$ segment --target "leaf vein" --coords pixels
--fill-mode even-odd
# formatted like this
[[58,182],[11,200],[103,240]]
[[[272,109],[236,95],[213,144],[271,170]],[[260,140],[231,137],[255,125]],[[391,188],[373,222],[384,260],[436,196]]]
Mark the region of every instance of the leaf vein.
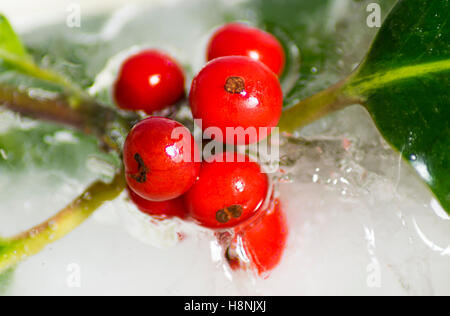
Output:
[[405,80],[412,78],[419,78],[434,73],[444,72],[450,70],[450,59],[445,59],[439,61],[408,66],[401,67],[384,73],[377,73],[373,75],[360,78],[359,79],[357,74],[355,75],[356,81],[351,80],[344,90],[349,95],[367,96],[371,92],[394,82]]

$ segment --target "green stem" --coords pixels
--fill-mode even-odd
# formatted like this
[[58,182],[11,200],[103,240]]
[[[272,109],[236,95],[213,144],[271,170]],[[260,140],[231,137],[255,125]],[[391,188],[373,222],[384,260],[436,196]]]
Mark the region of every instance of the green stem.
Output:
[[361,103],[361,99],[349,95],[345,93],[346,85],[349,79],[348,78],[331,87],[284,110],[279,125],[280,131],[290,133],[315,121],[331,113],[342,109],[351,105]]
[[[14,65],[15,69],[32,77],[56,84],[62,87],[64,92],[56,97],[33,97],[29,90],[19,89],[6,85],[0,85],[0,106],[29,117],[64,124],[78,129],[87,134],[94,134],[105,148],[121,152],[120,136],[126,135],[131,128],[133,123],[139,119],[138,115],[119,112],[112,108],[108,108],[98,103],[77,85],[65,77],[48,69],[41,68],[28,56],[11,54],[8,50],[0,50],[0,58],[8,64]],[[99,181],[95,183],[63,210],[45,222],[15,237],[7,239],[0,238],[0,274],[10,269],[26,258],[38,253],[51,243],[63,237],[81,224],[101,206],[106,202],[113,200],[123,191],[126,186],[124,174],[120,172],[109,185]]]
[[106,202],[114,200],[126,188],[125,178],[122,172],[117,174],[113,181],[108,184],[101,182],[97,182],[92,185],[82,194],[63,210],[53,217],[41,224],[13,238],[5,239],[0,239],[0,274],[13,267],[21,261],[40,252],[49,244],[54,242],[65,236],[81,224],[88,218],[102,205]]
[[122,134],[127,134],[133,123],[139,119],[137,115],[129,113],[125,114],[114,109],[103,106],[96,101],[87,93],[74,83],[67,78],[49,69],[41,68],[35,63],[31,57],[27,56],[16,55],[4,50],[0,50],[0,58],[9,64],[14,65],[15,69],[32,77],[58,85],[64,89],[64,93],[54,98],[38,98],[30,96],[29,91],[19,89],[5,85],[0,85],[0,106],[4,106],[11,110],[33,118],[47,120],[72,126],[88,134],[94,134],[102,143],[106,147],[120,152],[112,133],[116,134],[117,128],[122,129]]
[[98,138],[105,147],[120,152],[119,147],[113,134],[119,129],[125,136],[131,128],[134,122],[138,120],[138,116],[134,114],[118,112],[114,109],[103,106],[92,99],[86,99],[76,107],[70,105],[65,97],[61,96],[54,98],[34,98],[26,91],[20,91],[10,86],[0,85],[0,107],[4,107],[10,110],[32,118],[50,121],[70,126],[80,130],[87,134],[92,134]]

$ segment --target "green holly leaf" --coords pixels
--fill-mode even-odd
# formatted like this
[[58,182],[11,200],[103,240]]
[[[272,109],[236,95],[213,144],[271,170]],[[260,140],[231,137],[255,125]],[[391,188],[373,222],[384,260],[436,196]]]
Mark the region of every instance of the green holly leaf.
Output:
[[294,106],[287,111],[281,124],[285,130],[291,130],[300,125],[306,124],[332,111],[351,104],[360,103],[368,110],[384,138],[390,143],[417,172],[420,177],[427,183],[443,207],[450,213],[450,168],[449,164],[450,148],[450,29],[448,25],[450,8],[449,0],[430,1],[420,0],[400,0],[393,9],[385,21],[365,59],[351,76],[328,90],[318,94]]
[[2,72],[13,69],[25,73],[32,73],[36,67],[32,57],[27,50],[18,35],[14,30],[8,20],[4,15],[0,14],[0,69]]
[[[260,0],[249,2],[256,5],[260,24],[284,41],[285,49],[290,55],[290,64],[286,68],[295,68],[291,47],[293,46],[299,49],[299,65],[296,73],[287,74],[298,78],[292,87],[287,93],[284,105],[288,106],[296,103],[302,99],[329,87],[353,71],[353,64],[359,63],[368,49],[371,41],[375,36],[377,29],[368,27],[366,23],[368,14],[367,6],[374,1],[340,1],[318,0],[314,1],[290,0]],[[397,0],[382,0],[377,2],[380,6],[383,19]],[[347,12],[352,12],[351,16]]]
[[[47,68],[37,65],[32,56],[24,46],[20,38],[11,26],[8,20],[4,15],[0,14],[0,72],[3,76],[6,71],[8,79],[11,73],[14,75],[24,75],[29,76],[23,81],[27,81],[31,78],[35,81],[40,81],[42,85],[51,85],[61,87],[73,95],[69,98],[71,103],[77,103],[84,93],[74,82],[70,81],[67,77]],[[1,84],[4,84],[2,77]]]
[[[120,160],[118,156],[100,151],[96,140],[79,132],[67,130],[58,126],[43,123],[24,129],[19,126],[13,126],[0,135],[0,178],[6,178],[10,184],[19,186],[20,178],[37,170],[45,170],[59,173],[64,176],[85,181],[92,181],[99,177],[109,180],[120,166]],[[61,184],[54,180],[56,187]],[[67,161],[71,162],[68,168]]]
[[20,39],[11,26],[9,22],[5,16],[0,14],[0,58],[5,59],[13,59],[17,60],[21,59],[30,60],[31,57],[22,43]]
[[450,1],[446,0],[433,1],[415,0],[401,0],[392,11],[379,33],[367,57],[355,75],[348,84],[347,93],[360,97],[386,140],[403,155],[432,190],[445,209],[450,213],[450,88],[450,26],[448,25],[450,8]]

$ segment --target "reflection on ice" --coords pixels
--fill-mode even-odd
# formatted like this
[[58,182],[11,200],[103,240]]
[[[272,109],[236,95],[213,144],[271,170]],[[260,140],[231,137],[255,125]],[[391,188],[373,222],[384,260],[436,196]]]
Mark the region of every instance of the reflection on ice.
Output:
[[419,160],[416,159],[418,158],[414,155],[413,154],[414,157],[410,159],[413,161],[412,165],[424,180],[429,183],[432,181],[432,178],[425,163]]
[[450,256],[450,245],[445,249],[437,245],[426,236],[422,231],[417,223],[415,218],[413,216],[413,223],[416,230],[419,236],[424,243],[432,250],[436,252],[440,252],[442,254],[440,255],[446,256],[444,255]]

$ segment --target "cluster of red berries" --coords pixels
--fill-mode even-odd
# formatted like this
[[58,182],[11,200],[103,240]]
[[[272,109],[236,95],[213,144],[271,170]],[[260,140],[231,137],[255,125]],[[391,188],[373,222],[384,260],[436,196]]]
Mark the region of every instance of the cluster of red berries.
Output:
[[[191,218],[200,225],[214,229],[234,229],[236,236],[226,254],[231,266],[246,268],[233,251],[238,245],[242,246],[252,260],[252,267],[262,273],[271,269],[278,263],[284,250],[287,232],[285,219],[276,200],[270,209],[262,209],[269,191],[269,179],[259,164],[248,156],[232,152],[219,153],[202,161],[201,153],[190,131],[180,123],[166,117],[150,116],[135,125],[129,134],[124,146],[123,157],[130,198],[142,212],[158,218],[178,217],[184,219]],[[246,145],[257,142],[268,136],[277,125],[281,115],[283,96],[278,76],[282,73],[285,61],[283,48],[275,37],[263,31],[241,24],[233,23],[223,27],[214,34],[208,49],[208,63],[193,80],[189,96],[193,118],[202,120],[202,127],[206,134],[210,127],[218,128],[226,136],[228,128],[255,128],[257,133],[244,139],[228,136],[222,141],[238,145]],[[185,96],[185,79],[182,69],[173,58],[156,50],[147,50],[125,60],[114,88],[114,99],[122,109],[146,112],[150,115],[175,103]]]

